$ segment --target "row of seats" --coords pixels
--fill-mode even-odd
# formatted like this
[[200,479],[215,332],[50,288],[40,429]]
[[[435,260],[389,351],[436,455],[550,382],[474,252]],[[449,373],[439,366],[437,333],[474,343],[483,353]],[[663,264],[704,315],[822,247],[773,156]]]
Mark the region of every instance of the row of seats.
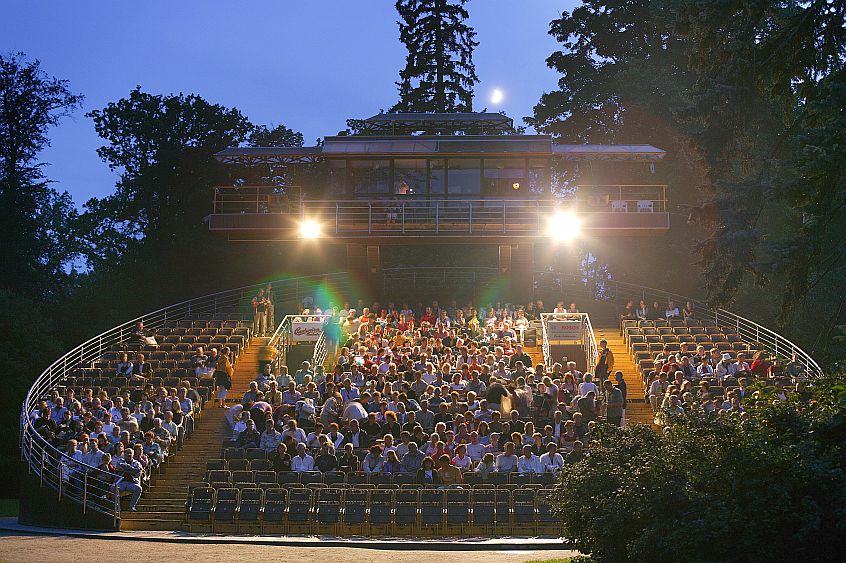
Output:
[[420,490],[356,489],[296,489],[224,488],[198,487],[190,491],[186,509],[186,519],[190,531],[277,533],[314,533],[349,535],[364,534],[372,536],[414,534],[419,535],[503,534],[520,535],[560,535],[560,526],[551,511],[549,501],[553,489],[525,489],[512,491],[501,489],[424,489]]
[[206,319],[178,319],[180,320],[165,321],[158,330],[171,330],[179,328],[194,329],[204,329],[223,328],[244,329],[251,330],[253,323],[251,320],[228,320],[214,319],[210,320]]
[[688,327],[690,328],[714,326],[715,324],[711,319],[695,319],[689,318],[687,319],[653,319],[649,320],[623,319],[622,324],[623,327],[635,326],[640,327]]
[[[214,467],[221,467],[220,460],[209,460],[204,481],[214,488],[232,486],[244,486],[248,485],[264,487],[298,485],[305,486],[314,484],[338,487],[354,487],[366,485],[381,486],[403,486],[416,484],[416,475],[412,473],[399,473],[395,474],[333,471],[324,473],[317,471],[302,472],[284,471],[277,472],[272,469],[257,469],[266,466],[267,460],[235,460],[228,462],[229,469],[218,469]],[[554,473],[530,474],[504,473],[491,473],[485,478],[473,472],[466,472],[463,476],[465,485],[521,486],[536,485],[547,486],[554,483],[555,477]],[[235,467],[244,467],[244,469],[232,469]]]

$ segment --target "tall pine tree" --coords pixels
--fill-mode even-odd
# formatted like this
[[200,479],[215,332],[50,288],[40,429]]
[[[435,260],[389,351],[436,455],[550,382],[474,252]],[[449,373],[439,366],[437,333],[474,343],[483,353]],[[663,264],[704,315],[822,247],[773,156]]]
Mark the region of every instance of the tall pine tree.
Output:
[[473,50],[479,43],[473,40],[476,34],[473,28],[465,23],[469,15],[464,6],[466,0],[451,1],[445,0],[397,0],[396,7],[401,19],[398,23],[400,31],[400,40],[405,44],[408,51],[405,68],[400,72],[400,80],[397,84],[401,100],[390,110],[396,112],[472,112],[473,89],[478,80],[472,58]]

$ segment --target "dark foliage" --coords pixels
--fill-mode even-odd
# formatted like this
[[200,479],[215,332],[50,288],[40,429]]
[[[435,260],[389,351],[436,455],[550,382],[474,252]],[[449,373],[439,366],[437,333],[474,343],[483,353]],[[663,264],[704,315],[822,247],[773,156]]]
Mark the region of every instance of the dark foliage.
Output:
[[597,561],[830,561],[839,559],[846,545],[843,516],[846,511],[846,460],[843,447],[846,430],[846,388],[842,375],[817,382],[815,390],[801,399],[795,396],[787,402],[774,401],[766,392],[758,405],[750,405],[743,416],[678,415],[663,435],[642,425],[626,431],[603,426],[597,435],[603,446],[593,447],[588,458],[563,470],[554,505],[565,527],[565,536]]
[[474,48],[479,44],[474,40],[475,30],[465,23],[469,15],[464,6],[467,0],[398,0],[395,5],[399,15],[400,40],[408,50],[405,68],[400,71],[400,80],[397,84],[401,100],[390,110],[397,112],[472,112],[474,85],[478,82],[472,57]]

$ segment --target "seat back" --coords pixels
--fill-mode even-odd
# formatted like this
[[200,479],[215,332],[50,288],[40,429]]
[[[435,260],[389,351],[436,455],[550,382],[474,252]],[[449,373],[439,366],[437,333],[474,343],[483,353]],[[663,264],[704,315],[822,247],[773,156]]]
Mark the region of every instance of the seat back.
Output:
[[216,499],[214,505],[214,521],[234,521],[239,499],[239,490],[235,488],[222,488],[217,491]]
[[279,522],[283,520],[288,500],[288,490],[280,488],[269,489],[265,492],[264,501],[264,513],[263,518],[265,522]]
[[261,512],[264,499],[264,494],[262,489],[258,488],[246,488],[241,490],[240,499],[238,506],[238,515],[239,521],[258,521]]
[[[366,511],[368,503],[367,491],[360,489],[349,489],[344,492],[343,503],[344,508],[343,515],[344,522],[347,524],[363,524],[366,520]],[[390,515],[388,515],[388,521],[390,521]]]

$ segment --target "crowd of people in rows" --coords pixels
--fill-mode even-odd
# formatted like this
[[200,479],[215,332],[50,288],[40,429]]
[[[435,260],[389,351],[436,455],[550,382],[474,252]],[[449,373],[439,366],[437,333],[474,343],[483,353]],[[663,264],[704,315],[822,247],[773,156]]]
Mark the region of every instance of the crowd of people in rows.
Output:
[[[229,409],[226,416],[233,430],[228,446],[265,449],[279,471],[354,471],[415,474],[421,483],[447,485],[461,483],[464,473],[516,472],[526,474],[554,472],[586,455],[597,420],[623,426],[627,387],[622,372],[613,372],[613,355],[603,340],[595,369],[582,373],[574,361],[547,366],[535,362],[522,346],[523,334],[544,310],[542,301],[520,306],[501,304],[480,308],[433,302],[429,305],[344,306],[341,310],[322,311],[308,307],[301,313],[304,319],[322,318],[330,349],[337,351],[334,369],[328,372],[305,361],[293,374],[283,365],[279,374],[273,374],[269,365],[252,382],[241,403]],[[558,304],[551,312],[565,314],[577,312],[575,305]]]
[[[738,351],[736,355],[718,348],[682,342],[676,347],[665,345],[662,350],[653,354],[654,369],[644,373],[645,401],[650,404],[657,424],[667,422],[667,417],[700,408],[704,413],[725,414],[744,412],[744,401],[758,399],[760,392],[750,390],[750,384],[757,380],[773,385],[775,398],[786,401],[789,393],[803,394],[805,369],[795,352],[787,364],[782,366],[775,357],[763,350],[749,353]],[[696,321],[696,312],[692,303],[687,301],[681,311],[671,299],[664,308],[656,301],[650,306],[642,299],[637,306],[630,300],[621,313],[621,321],[653,321],[658,319]]]
[[[90,387],[77,397],[73,387],[66,387],[62,395],[55,389],[30,415],[31,423],[39,435],[66,454],[59,463],[62,481],[68,486],[82,488],[82,481],[88,465],[114,475],[114,485],[118,490],[131,493],[129,510],[134,510],[143,490],[153,473],[167,460],[168,456],[181,448],[185,438],[193,431],[195,417],[202,405],[201,395],[186,379],[177,387],[167,388],[141,384],[137,393],[126,390],[111,397],[104,388],[96,396]],[[133,366],[144,361],[143,354],[138,354]],[[124,356],[121,363],[129,363],[128,357]]]

